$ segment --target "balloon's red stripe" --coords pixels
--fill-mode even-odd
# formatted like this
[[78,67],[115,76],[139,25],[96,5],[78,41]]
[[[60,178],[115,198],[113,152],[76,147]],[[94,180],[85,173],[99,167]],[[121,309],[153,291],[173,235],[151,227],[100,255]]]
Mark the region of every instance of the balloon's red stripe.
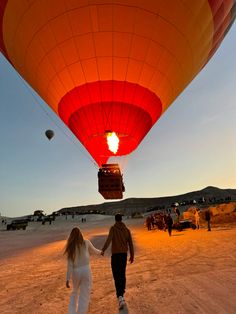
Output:
[[146,88],[140,85],[128,82],[122,81],[118,81],[109,80],[105,81],[100,81],[88,83],[77,87],[67,93],[61,100],[58,106],[58,111],[60,116],[67,125],[71,115],[80,108],[94,103],[104,103],[111,102],[131,104],[146,111],[151,118],[153,125],[157,120],[161,112],[162,108],[162,104],[160,100],[157,95]]
[[8,58],[6,49],[5,48],[3,37],[3,19],[5,10],[8,0],[1,0],[0,3],[0,51],[4,54],[6,58]]
[[88,83],[73,89],[63,97],[58,107],[59,115],[75,135],[86,148],[99,165],[106,162],[109,156],[114,155],[107,149],[106,136],[106,131],[112,131],[117,133],[120,140],[119,149],[116,155],[120,156],[131,153],[139,144],[161,115],[162,111],[162,104],[159,98],[152,92],[140,85],[122,81],[114,81],[104,81]]
[[214,25],[214,32],[213,39],[212,48],[209,54],[208,61],[215,52],[224,38],[227,32],[228,28],[231,23],[233,18],[234,18],[232,11],[234,9],[235,1],[233,0],[208,0],[208,2],[211,8],[212,12],[213,19]]

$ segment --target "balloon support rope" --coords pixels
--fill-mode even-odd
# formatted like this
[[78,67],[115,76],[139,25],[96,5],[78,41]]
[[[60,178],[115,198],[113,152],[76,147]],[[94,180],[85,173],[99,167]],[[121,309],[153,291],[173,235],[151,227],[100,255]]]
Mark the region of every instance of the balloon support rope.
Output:
[[96,169],[100,169],[99,168],[95,162],[86,154],[78,147],[78,144],[73,141],[65,131],[56,121],[52,116],[50,116],[49,112],[43,107],[39,101],[36,96],[31,89],[31,88],[25,81],[17,71],[15,71],[18,77],[22,82],[23,84],[30,93],[35,102],[47,116],[51,121],[65,136],[71,143],[75,145],[75,146],[90,162],[94,165]]

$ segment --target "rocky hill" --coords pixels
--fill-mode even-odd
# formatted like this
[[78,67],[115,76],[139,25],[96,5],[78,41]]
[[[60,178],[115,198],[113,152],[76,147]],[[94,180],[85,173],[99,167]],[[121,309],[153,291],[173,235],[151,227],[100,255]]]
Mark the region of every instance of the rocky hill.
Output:
[[194,204],[201,207],[210,205],[223,203],[225,202],[236,201],[236,189],[222,189],[215,187],[210,186],[198,191],[189,192],[185,194],[174,196],[161,197],[149,198],[128,198],[120,201],[101,203],[103,204],[80,206],[63,208],[58,211],[63,214],[67,213],[70,214],[77,214],[97,212],[100,213],[113,214],[118,211],[123,213],[127,215],[130,215],[135,212],[145,212],[151,210],[164,209],[169,207],[173,204],[177,202],[180,206],[185,207]]

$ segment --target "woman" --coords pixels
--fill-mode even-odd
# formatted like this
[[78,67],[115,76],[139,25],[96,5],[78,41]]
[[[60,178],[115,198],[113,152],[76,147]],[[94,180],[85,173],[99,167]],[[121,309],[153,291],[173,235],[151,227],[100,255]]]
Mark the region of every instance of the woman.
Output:
[[197,229],[201,228],[200,227],[200,218],[198,210],[196,209],[194,214],[195,218],[195,224]]
[[70,279],[72,278],[73,289],[70,297],[69,310],[69,314],[73,314],[77,313],[82,314],[86,314],[88,310],[92,280],[90,265],[90,254],[93,253],[101,256],[101,251],[95,248],[89,240],[85,240],[79,228],[73,228],[67,241],[67,242],[64,254],[67,256],[67,264],[66,287],[70,289]]

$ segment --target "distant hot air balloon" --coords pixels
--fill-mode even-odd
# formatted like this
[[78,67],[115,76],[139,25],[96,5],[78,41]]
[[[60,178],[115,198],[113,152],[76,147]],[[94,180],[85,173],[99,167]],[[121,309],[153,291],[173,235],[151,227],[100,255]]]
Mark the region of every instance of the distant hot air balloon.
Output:
[[46,137],[50,140],[54,137],[54,132],[51,130],[46,130],[45,133]]
[[[100,167],[112,156],[120,156],[129,154],[135,150],[150,129],[170,105],[205,65],[217,49],[235,19],[235,0],[164,0],[105,0],[47,0],[38,1],[0,0],[0,50],[20,74],[38,93],[64,122],[85,147]],[[116,141],[116,149],[109,146],[113,139]]]

